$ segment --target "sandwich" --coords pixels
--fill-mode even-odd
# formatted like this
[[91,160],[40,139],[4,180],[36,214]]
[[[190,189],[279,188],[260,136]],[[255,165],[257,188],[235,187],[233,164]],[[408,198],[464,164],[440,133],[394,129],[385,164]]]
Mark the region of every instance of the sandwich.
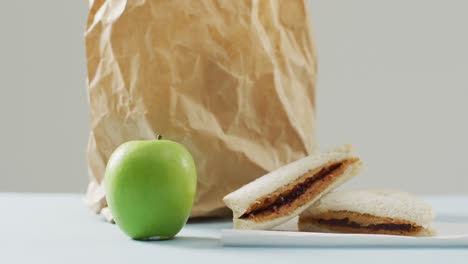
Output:
[[288,221],[298,215],[324,195],[357,174],[362,170],[362,163],[359,158],[353,155],[351,144],[343,146],[321,154],[308,156],[288,164],[261,177],[224,197],[223,201],[233,212],[233,225],[235,229],[268,229]]
[[298,226],[299,231],[318,232],[347,233],[382,234],[391,235],[414,236],[430,236],[435,234],[434,230],[429,227],[433,217],[433,214],[431,206],[409,194],[404,192],[388,190],[360,190],[356,191],[346,191],[330,193],[324,196],[315,204],[303,212],[299,217]]

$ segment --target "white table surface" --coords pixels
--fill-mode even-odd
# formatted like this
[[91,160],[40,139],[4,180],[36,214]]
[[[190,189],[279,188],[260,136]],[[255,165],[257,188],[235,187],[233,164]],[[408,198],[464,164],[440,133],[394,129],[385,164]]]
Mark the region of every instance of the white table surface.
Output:
[[[236,263],[334,263],[451,263],[468,263],[468,248],[325,248],[300,248],[222,247],[219,241],[220,230],[231,227],[230,221],[190,222],[174,240],[144,242],[134,241],[128,238],[114,225],[109,224],[89,211],[83,204],[81,194],[34,194],[0,193],[0,263],[87,263],[104,263],[108,264],[121,263]],[[440,218],[447,221],[468,221],[468,196],[425,197],[425,199],[433,205]]]

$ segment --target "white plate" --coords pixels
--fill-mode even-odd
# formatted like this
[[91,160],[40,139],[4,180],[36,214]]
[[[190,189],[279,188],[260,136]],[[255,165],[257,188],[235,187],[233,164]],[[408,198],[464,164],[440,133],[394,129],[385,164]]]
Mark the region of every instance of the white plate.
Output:
[[334,246],[362,247],[379,246],[405,247],[407,246],[422,247],[468,247],[468,222],[434,222],[432,226],[437,230],[437,236],[431,237],[410,237],[386,235],[352,234],[337,234],[323,233],[301,232],[297,232],[297,217],[289,222],[282,225],[270,231],[254,230],[240,230],[228,229],[222,230],[221,237],[222,244],[226,246],[321,246],[329,247]]

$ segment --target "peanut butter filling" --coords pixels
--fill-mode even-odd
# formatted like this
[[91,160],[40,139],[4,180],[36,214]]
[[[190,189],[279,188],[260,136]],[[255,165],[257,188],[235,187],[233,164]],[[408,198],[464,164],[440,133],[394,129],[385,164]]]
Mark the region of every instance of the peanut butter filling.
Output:
[[337,162],[330,163],[314,170],[310,170],[294,181],[289,184],[278,189],[272,193],[262,197],[253,202],[246,211],[240,218],[243,219],[250,219],[256,221],[263,221],[276,218],[281,215],[288,215],[293,213],[295,209],[306,204],[309,201],[313,199],[325,189],[352,164],[359,161],[358,157]]
[[424,228],[410,221],[396,219],[385,217],[381,217],[346,211],[330,211],[313,216],[301,215],[299,219],[299,227],[300,231],[309,231],[308,225],[314,225],[323,227],[333,232],[356,233],[386,234],[395,235],[415,235],[421,231]]

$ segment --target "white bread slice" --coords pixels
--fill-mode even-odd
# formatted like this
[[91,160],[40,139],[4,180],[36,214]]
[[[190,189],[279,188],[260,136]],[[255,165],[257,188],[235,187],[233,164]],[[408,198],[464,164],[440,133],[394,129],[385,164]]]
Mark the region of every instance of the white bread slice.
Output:
[[233,225],[235,229],[269,229],[276,226],[286,222],[295,217],[312,205],[321,198],[325,194],[339,186],[345,182],[353,176],[358,174],[363,168],[361,163],[359,162],[348,167],[346,171],[324,191],[311,200],[306,204],[296,209],[293,214],[284,216],[267,221],[257,222],[251,220],[234,218],[233,221]]
[[351,145],[346,145],[318,155],[306,157],[286,165],[261,177],[233,192],[225,196],[223,200],[228,207],[233,211],[233,216],[234,228],[239,229],[268,229],[285,222],[298,215],[316,201],[324,194],[334,189],[358,173],[362,170],[362,163],[359,161],[352,164],[333,182],[323,191],[303,206],[296,208],[293,214],[280,216],[274,219],[258,222],[248,219],[239,219],[246,211],[252,203],[259,198],[270,194],[274,192],[278,189],[296,180],[308,171],[316,169],[333,162],[338,162],[353,158],[352,154],[353,150]]
[[373,190],[365,190],[345,191],[333,192],[324,196],[316,203],[303,212],[300,216],[307,217],[312,217],[330,211],[345,211],[381,217],[386,217],[399,220],[404,220],[409,221],[425,228],[428,228],[433,218],[433,212],[431,206],[423,201],[408,193],[399,191],[384,189],[377,189]]

